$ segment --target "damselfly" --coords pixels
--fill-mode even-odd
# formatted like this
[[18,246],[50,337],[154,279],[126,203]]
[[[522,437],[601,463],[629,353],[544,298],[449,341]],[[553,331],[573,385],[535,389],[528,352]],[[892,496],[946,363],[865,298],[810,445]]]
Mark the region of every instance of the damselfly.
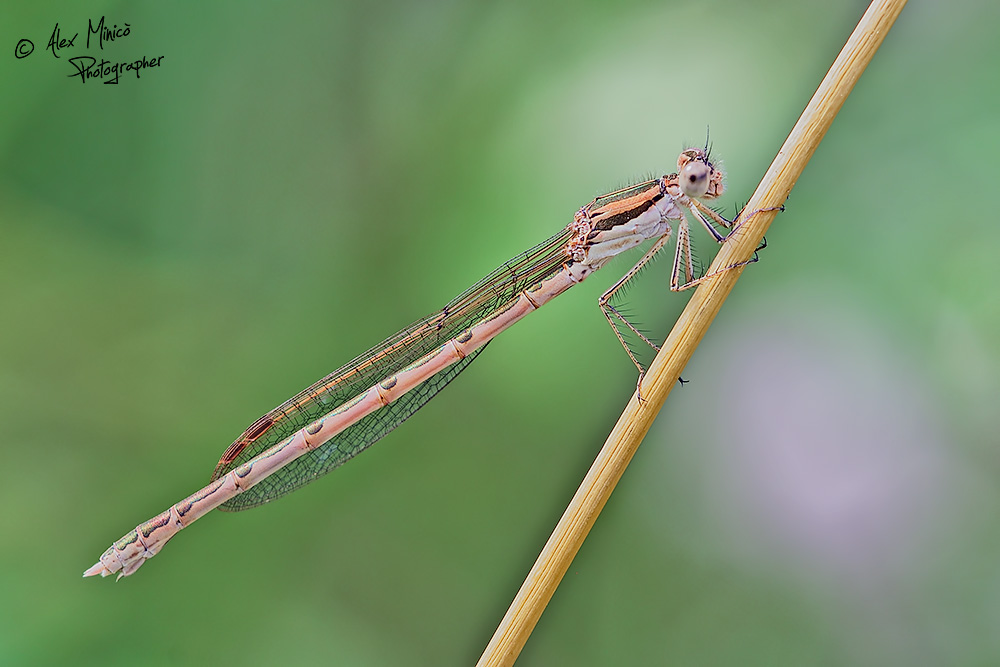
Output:
[[711,223],[735,231],[736,225],[700,201],[718,198],[723,193],[723,173],[711,163],[706,149],[683,150],[677,161],[678,172],[600,196],[577,212],[573,221],[556,235],[505,263],[436,312],[392,336],[258,419],[225,451],[208,485],[117,540],[83,576],[128,576],[159,551],[172,536],[215,507],[236,511],[266,503],[294,490],[337,467],[372,445],[419,409],[472,362],[492,338],[518,320],[581,281],[617,255],[653,239],[653,245],[634,266],[599,299],[600,307],[641,375],[645,371],[623,336],[621,325],[651,344],[612,304],[612,298],[668,242],[676,222],[676,247],[669,285],[674,292],[687,289],[716,274],[695,277],[686,212],[702,224],[719,244],[727,239]]

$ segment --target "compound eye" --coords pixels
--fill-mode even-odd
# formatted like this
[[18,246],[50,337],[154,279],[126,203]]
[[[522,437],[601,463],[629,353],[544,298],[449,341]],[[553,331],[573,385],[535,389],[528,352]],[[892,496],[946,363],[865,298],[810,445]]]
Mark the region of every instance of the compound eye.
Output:
[[688,196],[694,198],[702,198],[708,191],[713,171],[712,167],[700,160],[692,160],[683,166],[680,173],[680,187],[683,193]]

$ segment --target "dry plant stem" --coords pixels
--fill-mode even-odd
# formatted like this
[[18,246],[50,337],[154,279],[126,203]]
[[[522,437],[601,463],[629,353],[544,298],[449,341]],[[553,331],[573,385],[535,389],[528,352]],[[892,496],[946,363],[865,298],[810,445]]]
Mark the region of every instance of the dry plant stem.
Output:
[[[742,267],[720,273],[697,288],[649,369],[641,387],[642,402],[633,395],[598,456],[549,539],[479,661],[478,665],[510,665],[515,661],[545,607],[680,374],[742,272]],[[906,0],[875,0],[869,7],[789,135],[744,210],[750,212],[781,206],[844,102],[904,6]],[[737,234],[723,245],[709,270],[709,274],[749,260],[775,216],[775,211],[757,213],[745,219]]]

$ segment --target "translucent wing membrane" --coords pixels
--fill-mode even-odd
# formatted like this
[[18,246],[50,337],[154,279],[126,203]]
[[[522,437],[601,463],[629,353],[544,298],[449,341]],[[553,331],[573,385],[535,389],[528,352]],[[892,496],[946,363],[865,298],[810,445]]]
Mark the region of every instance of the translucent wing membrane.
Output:
[[[211,480],[216,480],[377,383],[405,368],[450,340],[486,316],[515,301],[519,293],[558,271],[567,259],[562,251],[572,232],[563,229],[551,238],[506,262],[435,313],[416,322],[363,354],[266,414],[249,427],[226,451],[216,467]],[[281,496],[332,470],[384,436],[425,403],[471,363],[478,352],[426,381],[397,401],[365,418],[319,447],[222,505],[222,509],[237,510],[253,507]]]
[[236,511],[252,508],[276,499],[297,489],[338,467],[381,439],[412,415],[456,377],[485,349],[485,345],[472,354],[419,385],[396,401],[349,427],[316,450],[303,455],[241,494],[234,496],[218,508],[225,511]]

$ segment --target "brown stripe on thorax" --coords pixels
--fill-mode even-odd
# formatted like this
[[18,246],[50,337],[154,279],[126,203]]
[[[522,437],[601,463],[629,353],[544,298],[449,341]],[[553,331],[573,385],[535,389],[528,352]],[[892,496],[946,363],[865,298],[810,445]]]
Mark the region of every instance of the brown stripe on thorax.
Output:
[[[648,188],[635,194],[612,201],[588,211],[592,229],[601,231],[608,230],[628,222],[646,211],[664,196],[664,192],[661,180],[657,179]],[[597,203],[600,198],[593,203]]]

